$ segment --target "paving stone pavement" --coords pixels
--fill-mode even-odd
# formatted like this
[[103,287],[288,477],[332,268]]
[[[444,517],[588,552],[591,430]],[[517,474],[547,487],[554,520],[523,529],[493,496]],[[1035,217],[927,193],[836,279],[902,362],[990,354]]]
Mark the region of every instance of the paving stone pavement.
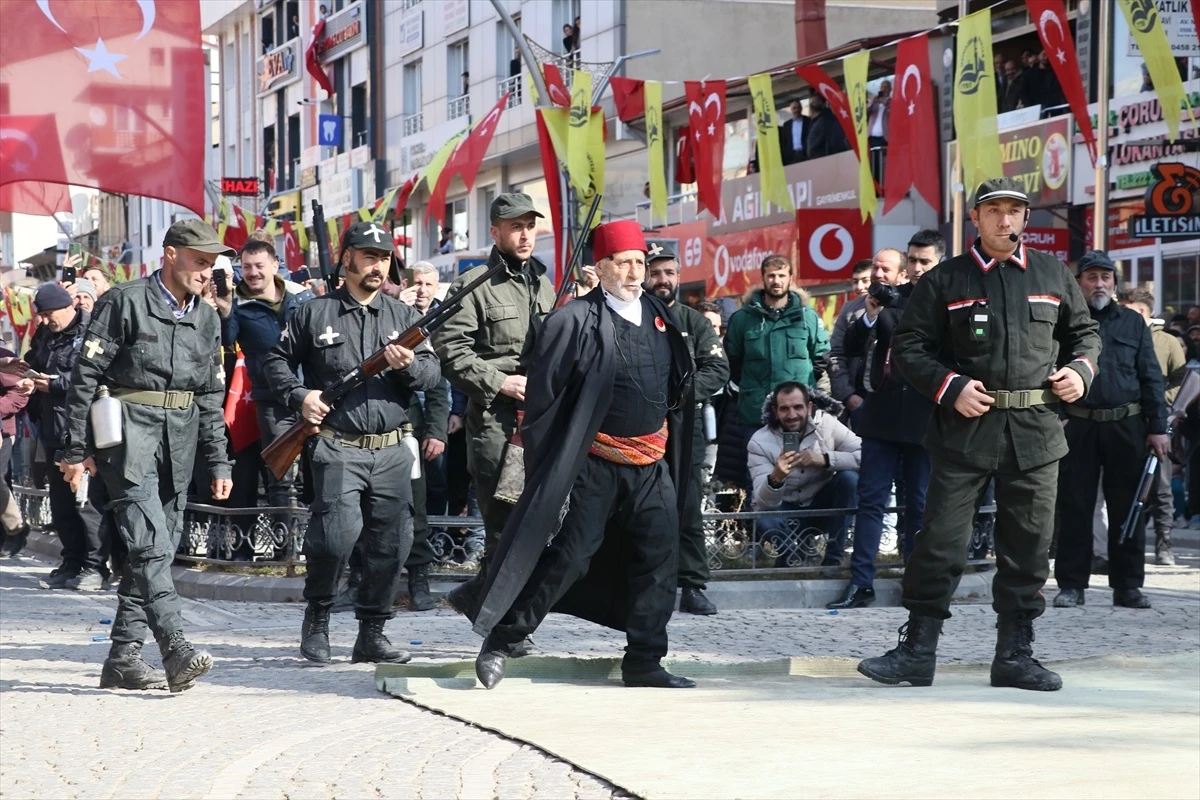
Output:
[[[184,600],[184,613],[189,639],[213,652],[216,668],[193,689],[183,694],[111,692],[97,689],[100,666],[109,646],[104,637],[115,608],[115,594],[40,590],[36,581],[49,571],[49,563],[24,559],[0,563],[0,796],[6,798],[358,798],[626,798],[626,792],[544,752],[377,693],[371,666],[348,663],[356,629],[352,614],[335,614],[330,630],[336,664],[318,667],[298,657],[297,636],[303,609],[297,605]],[[729,612],[706,618],[677,615],[670,625],[673,658],[727,662],[789,656],[873,656],[892,646],[905,612],[890,608],[831,613],[820,610],[764,610]],[[1085,608],[1049,611],[1037,624],[1037,655],[1045,661],[1109,654],[1151,654],[1200,649],[1200,552],[1187,550],[1176,568],[1148,567],[1147,587],[1155,604],[1152,610],[1113,609],[1108,590],[1089,590]],[[400,612],[387,628],[394,643],[407,642],[417,660],[471,659],[480,643],[463,618],[441,609],[421,614]],[[959,606],[946,626],[939,654],[946,663],[990,661],[994,641],[993,616],[989,606]],[[622,635],[554,614],[535,637],[543,652],[556,655],[611,656],[621,651]],[[681,698],[680,721],[687,719],[686,698]],[[147,658],[158,663],[152,644]]]

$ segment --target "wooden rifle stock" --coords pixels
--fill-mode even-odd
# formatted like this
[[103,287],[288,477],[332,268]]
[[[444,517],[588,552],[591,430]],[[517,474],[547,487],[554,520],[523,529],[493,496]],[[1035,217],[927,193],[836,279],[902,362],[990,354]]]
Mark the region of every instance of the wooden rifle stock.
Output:
[[[398,344],[407,349],[414,349],[427,339],[431,333],[447,321],[458,309],[466,296],[508,265],[502,259],[454,295],[430,310],[409,328],[371,355],[360,365],[321,392],[320,400],[331,408],[345,396],[388,368],[385,352],[387,345]],[[262,452],[264,462],[275,478],[281,480],[302,452],[306,442],[320,430],[320,426],[301,418]]]

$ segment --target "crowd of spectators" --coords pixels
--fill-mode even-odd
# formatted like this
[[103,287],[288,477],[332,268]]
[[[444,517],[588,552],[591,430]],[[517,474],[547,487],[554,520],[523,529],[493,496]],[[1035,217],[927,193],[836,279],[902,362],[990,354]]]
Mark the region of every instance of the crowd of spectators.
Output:
[[[720,331],[731,380],[711,401],[717,422],[710,438],[708,508],[718,493],[742,498],[736,510],[761,512],[753,522],[753,547],[775,566],[811,564],[830,576],[849,566],[850,579],[837,608],[867,605],[872,599],[876,564],[890,532],[899,561],[908,557],[921,527],[930,463],[920,441],[933,409],[932,401],[916,392],[890,364],[891,338],[914,286],[945,257],[945,242],[935,230],[914,233],[903,249],[885,248],[853,266],[850,296],[841,306],[829,331],[795,281],[794,265],[783,255],[771,255],[761,263],[761,283],[728,318],[717,304],[702,300],[694,306]],[[90,267],[71,283],[51,282],[38,288],[34,302],[39,325],[25,357],[31,371],[24,377],[0,376],[0,415],[4,432],[0,468],[48,489],[52,524],[63,544],[63,561],[46,582],[50,588],[95,589],[121,568],[99,481],[74,494],[48,465],[65,442],[64,393],[93,305],[112,285],[105,268]],[[302,476],[274,479],[262,465],[261,449],[290,422],[290,414],[263,385],[261,361],[296,308],[324,290],[319,282],[281,269],[271,237],[254,234],[230,270],[228,291],[214,291],[206,298],[221,316],[229,377],[242,365],[251,389],[227,403],[227,420],[239,413],[253,413],[259,436],[231,442],[235,479],[230,508],[283,507],[306,499]],[[412,594],[428,604],[427,570],[437,560],[476,561],[483,550],[484,529],[468,526],[430,532],[427,516],[479,517],[467,460],[464,396],[445,382],[439,391],[418,393],[409,415],[420,447],[421,479],[414,487],[416,543],[407,566]],[[1126,287],[1120,296],[1152,326],[1164,373],[1178,376],[1186,364],[1200,365],[1200,307],[1162,321],[1151,318],[1155,300],[1144,288]],[[441,289],[437,267],[420,261],[386,284],[384,292],[425,312],[437,303]],[[1171,524],[1198,515],[1200,490],[1184,493],[1187,481],[1200,482],[1200,471],[1173,465],[1174,505],[1153,517],[1168,539]],[[232,560],[277,559],[287,556],[285,545],[267,535],[256,540],[254,516],[240,522],[245,535],[234,546],[206,554]],[[0,512],[6,553],[19,553],[30,530],[6,484],[0,491]],[[1200,439],[1200,420],[1187,420],[1184,433]],[[192,499],[210,503],[206,487],[197,486]],[[1103,570],[1103,553],[1098,545],[1096,569]]]

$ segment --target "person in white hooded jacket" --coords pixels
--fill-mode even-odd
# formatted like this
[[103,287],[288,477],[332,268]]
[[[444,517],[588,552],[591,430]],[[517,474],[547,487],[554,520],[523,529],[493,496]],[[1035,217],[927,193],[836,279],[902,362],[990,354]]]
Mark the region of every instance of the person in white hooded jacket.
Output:
[[[752,482],[752,506],[755,511],[854,508],[857,500],[857,481],[861,455],[861,440],[832,413],[814,408],[812,390],[801,383],[787,382],[777,385],[764,406],[764,426],[754,433],[748,445],[748,466]],[[847,527],[850,517],[842,513],[826,517],[800,519],[797,529],[805,532],[797,547],[800,558],[812,554],[812,528],[828,535],[822,567],[840,567],[843,559]],[[771,531],[786,531],[785,518],[759,520],[762,541],[772,540]],[[799,446],[794,450],[784,451],[784,433],[798,434]],[[774,536],[775,549],[789,550],[786,539]],[[783,552],[784,563],[793,567],[800,561]]]

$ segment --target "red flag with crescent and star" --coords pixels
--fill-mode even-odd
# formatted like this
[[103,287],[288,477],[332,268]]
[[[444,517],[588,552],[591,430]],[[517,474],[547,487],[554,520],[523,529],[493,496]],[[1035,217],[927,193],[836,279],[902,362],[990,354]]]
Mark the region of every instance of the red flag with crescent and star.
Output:
[[858,156],[858,139],[848,101],[845,94],[822,68],[816,65],[794,67],[794,72],[811,86],[813,90],[821,94],[838,120],[851,146]]
[[224,407],[224,419],[228,428],[230,439],[234,452],[238,453],[260,439],[260,431],[257,420],[256,407],[251,395],[251,385],[242,351],[238,347],[236,364],[232,373]]
[[475,124],[467,134],[460,139],[438,175],[434,186],[429,187],[431,194],[427,214],[438,220],[439,224],[445,226],[445,199],[451,182],[455,176],[461,176],[468,190],[473,189],[474,180],[494,134],[499,121],[507,105],[509,94],[505,93],[485,117]]
[[724,80],[706,81],[685,81],[686,98],[688,102],[689,128],[692,136],[697,188],[697,211],[708,210],[715,220],[721,217],[721,189],[725,144],[726,84]]
[[1075,48],[1062,0],[1027,0],[1027,6],[1031,20],[1035,23],[1039,38],[1078,126],[1093,163],[1096,159],[1096,139],[1090,116]]
[[564,79],[557,66],[553,64],[545,64],[542,69],[550,101],[559,106],[569,108],[571,104],[571,96]]
[[[24,147],[11,156],[6,149],[0,168],[0,185],[22,180],[81,185],[112,192],[154,197],[181,205],[197,213],[204,213],[205,134],[208,108],[198,2],[154,0],[43,0],[18,2],[0,1],[0,130],[4,139],[16,138]],[[16,119],[47,115],[53,121],[53,136],[33,139],[38,149],[31,156]],[[22,174],[12,167],[17,162],[28,168]]]
[[928,54],[928,35],[923,34],[898,43],[889,133],[888,161],[885,176],[883,213],[887,213],[906,196],[910,187],[914,188],[937,213],[940,209],[939,170],[930,166],[938,164],[937,155],[938,130],[935,117]]
[[335,92],[334,87],[328,75],[321,65],[320,58],[322,47],[322,42],[327,21],[323,18],[318,20],[312,31],[310,44],[305,53],[306,70],[326,93],[326,97],[331,97]]

